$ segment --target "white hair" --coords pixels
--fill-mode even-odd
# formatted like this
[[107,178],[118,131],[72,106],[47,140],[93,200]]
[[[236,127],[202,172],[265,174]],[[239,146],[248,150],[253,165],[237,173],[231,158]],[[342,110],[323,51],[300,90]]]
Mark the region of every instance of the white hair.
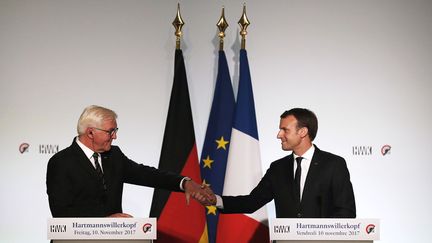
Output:
[[90,127],[97,127],[101,126],[101,125],[104,120],[113,120],[117,119],[117,114],[113,111],[107,108],[95,105],[91,105],[91,106],[86,107],[82,113],[78,121],[77,130],[78,134],[80,135],[84,134],[87,128]]

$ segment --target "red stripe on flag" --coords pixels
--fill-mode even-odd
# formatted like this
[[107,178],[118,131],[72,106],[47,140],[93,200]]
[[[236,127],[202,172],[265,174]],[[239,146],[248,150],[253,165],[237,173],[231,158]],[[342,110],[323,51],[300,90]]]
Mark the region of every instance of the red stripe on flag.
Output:
[[196,145],[197,144],[194,144],[186,162],[181,172],[182,175],[190,177],[193,180],[198,183],[201,183],[200,167],[199,167],[197,150]]
[[263,243],[270,242],[269,235],[269,230],[267,226],[243,214],[220,214],[218,226],[217,231],[217,242],[224,243]]
[[[205,224],[205,208],[195,200],[191,199],[189,205],[186,204],[185,194],[178,192],[172,192],[159,218],[157,227],[158,233],[156,242],[171,242],[182,243],[199,242],[204,230]],[[198,183],[201,182],[200,171],[198,161],[196,145],[194,145],[182,170],[181,174],[189,177]]]

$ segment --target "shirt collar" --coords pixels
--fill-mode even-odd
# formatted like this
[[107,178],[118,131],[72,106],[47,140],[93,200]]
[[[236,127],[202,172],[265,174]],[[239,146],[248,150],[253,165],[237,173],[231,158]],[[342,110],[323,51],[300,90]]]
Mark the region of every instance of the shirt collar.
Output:
[[75,140],[81,149],[82,149],[88,159],[89,157],[90,161],[94,153],[94,151],[93,151],[82,143],[79,139],[78,135]]
[[[307,160],[310,161],[311,161],[315,150],[315,146],[313,144],[301,157],[302,157]],[[299,156],[294,153],[293,152],[294,160],[298,157],[299,157]]]

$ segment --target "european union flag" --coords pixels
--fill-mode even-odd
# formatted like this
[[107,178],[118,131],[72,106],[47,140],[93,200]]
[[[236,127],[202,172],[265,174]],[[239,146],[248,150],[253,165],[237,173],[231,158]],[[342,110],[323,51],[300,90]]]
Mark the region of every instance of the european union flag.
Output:
[[[219,50],[218,71],[213,100],[210,114],[200,162],[201,166],[201,174],[205,183],[210,185],[211,189],[218,195],[222,195],[225,175],[226,165],[229,149],[234,111],[235,99],[225,53],[223,50]],[[216,243],[216,238],[217,226],[219,214],[215,206],[207,206],[207,219],[209,238],[209,243]]]

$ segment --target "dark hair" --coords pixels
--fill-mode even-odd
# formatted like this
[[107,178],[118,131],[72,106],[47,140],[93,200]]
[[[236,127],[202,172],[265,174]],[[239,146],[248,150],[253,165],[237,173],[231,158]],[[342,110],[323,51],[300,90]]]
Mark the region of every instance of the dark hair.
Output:
[[315,138],[317,133],[318,127],[318,121],[316,115],[311,111],[307,109],[303,108],[294,108],[284,112],[280,117],[281,119],[286,117],[290,115],[294,116],[297,120],[297,128],[299,129],[305,126],[308,130],[308,134],[312,142]]

